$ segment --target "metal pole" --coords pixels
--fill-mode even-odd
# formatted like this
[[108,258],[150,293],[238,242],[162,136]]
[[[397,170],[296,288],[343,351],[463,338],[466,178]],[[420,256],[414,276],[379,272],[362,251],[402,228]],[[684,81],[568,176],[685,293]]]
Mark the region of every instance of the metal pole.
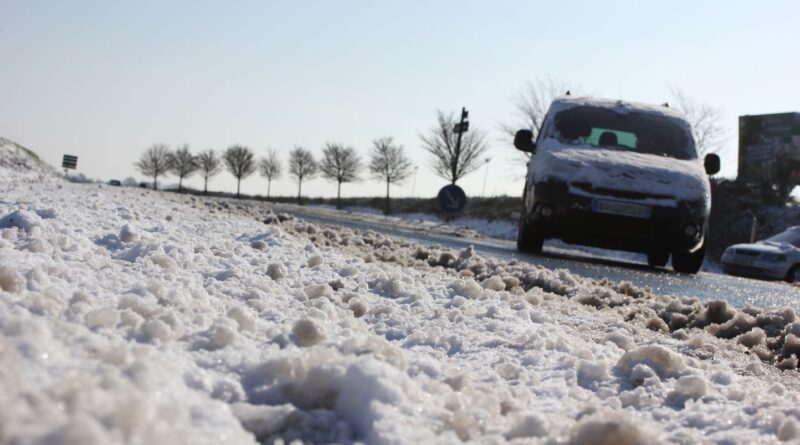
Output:
[[486,159],[485,157],[485,176],[484,178],[482,190],[481,197],[485,197],[485,190],[487,182],[488,174],[488,164],[490,160],[491,159],[487,157]]
[[411,198],[414,198],[415,192],[415,185],[418,168],[418,166],[415,166],[414,169],[414,173],[413,177],[412,184]]
[[453,177],[452,184],[455,184],[456,180],[456,174],[458,169],[462,136],[463,132],[464,122],[467,115],[466,108],[462,106],[462,109],[459,126],[459,130],[457,138],[455,152],[451,169],[452,175]]

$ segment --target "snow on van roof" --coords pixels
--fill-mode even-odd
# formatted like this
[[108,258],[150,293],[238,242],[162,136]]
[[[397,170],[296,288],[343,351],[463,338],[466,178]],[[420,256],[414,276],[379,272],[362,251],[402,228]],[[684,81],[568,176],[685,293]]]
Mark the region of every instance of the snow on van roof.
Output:
[[663,105],[657,105],[619,100],[582,96],[562,96],[553,100],[550,108],[550,112],[556,112],[579,106],[588,106],[612,109],[618,113],[641,112],[658,115],[679,120],[685,125],[687,124],[686,117],[680,110]]

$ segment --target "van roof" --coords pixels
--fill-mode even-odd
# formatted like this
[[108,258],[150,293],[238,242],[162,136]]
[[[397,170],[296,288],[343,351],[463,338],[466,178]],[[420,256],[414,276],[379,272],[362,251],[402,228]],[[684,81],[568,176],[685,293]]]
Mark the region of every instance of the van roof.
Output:
[[685,126],[688,126],[686,116],[680,110],[663,105],[655,105],[628,101],[581,96],[562,96],[553,100],[550,108],[550,112],[558,112],[567,109],[579,106],[588,106],[611,109],[619,113],[638,112],[642,112],[650,114],[654,114],[678,120]]

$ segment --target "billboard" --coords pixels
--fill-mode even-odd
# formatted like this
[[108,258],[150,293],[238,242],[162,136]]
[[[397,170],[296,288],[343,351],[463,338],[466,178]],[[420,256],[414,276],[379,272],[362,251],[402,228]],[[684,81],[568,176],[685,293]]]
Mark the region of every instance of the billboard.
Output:
[[773,114],[739,116],[739,158],[738,177],[750,183],[761,183],[789,193],[795,185],[800,185],[800,113],[779,113]]

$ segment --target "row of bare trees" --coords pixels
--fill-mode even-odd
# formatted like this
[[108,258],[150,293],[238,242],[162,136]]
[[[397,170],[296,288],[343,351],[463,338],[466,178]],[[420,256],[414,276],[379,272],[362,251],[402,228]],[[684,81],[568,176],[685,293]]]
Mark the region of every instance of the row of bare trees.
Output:
[[[336,207],[341,208],[341,185],[361,180],[362,170],[366,167],[373,179],[385,183],[386,189],[385,213],[391,212],[390,185],[401,183],[413,173],[413,165],[406,156],[402,145],[395,144],[391,136],[374,139],[368,155],[368,162],[365,166],[354,147],[336,143],[328,143],[323,147],[321,160],[317,161],[311,151],[302,147],[296,147],[290,152],[288,162],[288,174],[297,181],[298,187],[297,201],[301,203],[303,181],[319,176],[337,183]],[[159,177],[172,173],[178,177],[178,191],[182,191],[183,179],[199,172],[204,181],[204,193],[207,193],[209,180],[225,169],[237,179],[237,198],[240,194],[240,182],[257,171],[268,180],[267,199],[271,194],[271,182],[280,178],[282,174],[282,166],[276,150],[269,150],[266,156],[257,161],[252,150],[242,145],[232,145],[219,155],[213,150],[206,150],[194,156],[187,145],[181,145],[172,150],[165,144],[154,144],[145,151],[135,165],[139,172],[153,179],[153,185],[157,190]],[[437,111],[437,124],[426,133],[420,135],[423,148],[432,155],[432,168],[436,174],[454,184],[464,176],[476,170],[482,165],[483,157],[488,148],[485,132],[475,129],[458,137],[454,127],[457,121],[454,114]]]
[[158,178],[172,173],[179,178],[178,188],[179,192],[183,190],[182,185],[183,179],[189,177],[198,172],[204,178],[204,193],[207,193],[208,181],[226,168],[237,180],[237,196],[239,196],[239,185],[242,179],[254,173],[256,169],[254,154],[249,148],[239,145],[232,145],[220,155],[210,149],[195,155],[190,152],[189,146],[184,144],[171,151],[168,145],[161,143],[156,143],[147,148],[135,165],[136,169],[143,175],[153,178],[153,188],[158,190]]
[[[213,150],[207,150],[195,155],[190,152],[188,145],[180,145],[173,151],[165,144],[158,143],[147,148],[135,165],[139,172],[153,179],[153,188],[158,189],[158,178],[172,173],[179,178],[178,191],[182,191],[182,180],[199,172],[204,181],[204,193],[208,192],[208,181],[225,169],[238,180],[236,196],[240,196],[240,182],[257,171],[268,180],[267,198],[270,198],[272,181],[280,178],[282,174],[282,165],[276,150],[268,150],[267,155],[258,161],[250,148],[240,145],[232,145],[219,155]],[[342,184],[359,181],[364,166],[354,147],[336,143],[327,143],[323,149],[321,159],[317,161],[310,150],[297,146],[290,152],[288,162],[288,174],[298,182],[298,203],[302,200],[302,183],[319,175],[326,179],[337,183],[337,209],[340,205]],[[385,212],[390,213],[390,186],[401,182],[408,178],[413,171],[412,163],[406,156],[402,145],[395,144],[392,137],[382,137],[374,140],[369,153],[369,161],[366,166],[373,179],[386,183],[386,195]]]

